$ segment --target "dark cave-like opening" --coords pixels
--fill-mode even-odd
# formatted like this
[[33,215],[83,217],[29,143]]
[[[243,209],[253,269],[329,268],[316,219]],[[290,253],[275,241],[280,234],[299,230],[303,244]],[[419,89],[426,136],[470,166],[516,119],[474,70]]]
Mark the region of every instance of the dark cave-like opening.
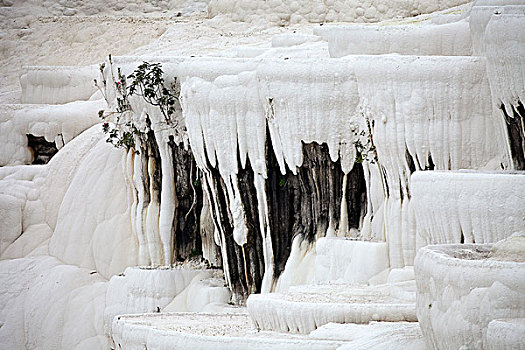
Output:
[[58,151],[55,142],[49,142],[45,140],[45,137],[41,136],[37,136],[30,134],[26,134],[28,142],[28,148],[32,151],[33,159],[31,164],[47,164],[51,159]]
[[512,111],[507,111],[503,103],[499,106],[504,115],[507,127],[510,146],[511,155],[515,170],[525,170],[525,132],[524,128],[525,120],[525,109],[522,103],[518,100],[517,104],[511,107]]

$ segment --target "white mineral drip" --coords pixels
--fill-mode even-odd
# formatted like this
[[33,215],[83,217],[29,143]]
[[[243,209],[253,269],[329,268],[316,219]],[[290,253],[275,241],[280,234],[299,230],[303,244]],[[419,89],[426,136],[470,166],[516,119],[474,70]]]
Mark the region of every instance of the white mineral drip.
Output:
[[158,133],[156,137],[159,141],[157,142],[161,159],[162,180],[161,184],[162,188],[160,201],[159,220],[159,233],[162,244],[162,247],[165,265],[171,265],[173,258],[172,248],[173,246],[173,234],[172,229],[174,221],[175,211],[177,207],[177,198],[175,192],[175,183],[172,153],[167,141]]
[[342,185],[342,195],[341,202],[340,215],[339,230],[338,235],[344,236],[348,231],[348,207],[346,198],[346,194],[347,182],[348,182],[347,175],[349,174],[345,174],[343,178]]
[[[275,64],[269,63],[260,65],[257,72],[258,76],[261,101],[271,112],[271,120],[268,125],[272,136],[272,143],[276,146],[274,140],[279,140],[280,147],[274,149],[278,160],[282,157],[291,171],[295,174],[298,167],[302,166],[302,142],[308,143],[313,142],[328,144],[331,159],[336,162],[339,157],[340,153],[355,151],[353,146],[352,117],[358,102],[357,87],[353,71],[347,61],[332,60],[328,62],[295,62]],[[345,162],[344,173],[349,172],[353,166],[353,162]],[[345,155],[348,159],[355,159],[355,154]],[[341,145],[351,145],[351,147],[341,147]]]
[[412,175],[410,189],[412,196],[410,203],[410,208],[417,223],[417,229],[421,238],[421,244],[469,243],[492,243],[508,237],[513,233],[525,228],[525,218],[523,214],[525,210],[525,176],[518,174],[463,172],[418,172]]
[[136,194],[134,206],[135,212],[132,218],[135,222],[134,227],[136,236],[139,243],[139,261],[145,265],[150,265],[152,260],[148,246],[146,234],[146,207],[145,199],[146,189],[144,185],[143,160],[142,156],[135,156],[133,160],[133,180],[136,190]]
[[[390,257],[392,266],[401,267],[412,262],[414,254],[412,250],[415,245],[415,229],[410,223],[407,209],[409,168],[406,158],[407,153],[412,158],[415,170],[423,170],[429,167],[429,156],[437,169],[483,168],[498,169],[501,163],[508,164],[507,148],[500,119],[492,115],[490,88],[485,73],[485,60],[480,58],[440,57],[440,64],[436,66],[436,57],[406,57],[393,55],[380,57],[372,56],[355,58],[355,67],[360,94],[366,117],[373,122],[373,135],[381,165],[385,168],[389,199],[384,204],[386,238],[390,245]],[[487,139],[495,140],[488,144]]]
[[273,287],[274,262],[271,235],[269,224],[268,211],[268,203],[265,188],[265,180],[263,176],[259,174],[255,174],[254,183],[257,195],[259,220],[260,224],[260,229],[263,234],[263,252],[265,271],[261,285],[261,293],[267,293],[271,291]]
[[493,15],[487,25],[485,32],[487,64],[487,70],[494,103],[498,109],[502,103],[505,107],[507,114],[512,115],[512,108],[517,105],[518,99],[523,105],[525,100],[525,35],[522,28],[525,26],[525,3],[520,8],[523,14],[509,14]]

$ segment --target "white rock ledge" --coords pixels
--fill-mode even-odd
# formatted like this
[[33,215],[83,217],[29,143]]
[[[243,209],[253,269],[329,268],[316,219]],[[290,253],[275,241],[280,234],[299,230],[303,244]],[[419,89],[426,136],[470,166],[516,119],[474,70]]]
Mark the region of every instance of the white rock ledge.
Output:
[[285,293],[253,294],[247,299],[247,305],[250,316],[259,329],[284,332],[308,334],[323,325],[330,323],[351,323],[364,324],[374,321],[399,322],[403,321],[416,322],[414,303],[414,281],[396,283],[373,286],[360,286],[344,284],[306,285],[289,288],[289,292]]
[[99,69],[97,65],[92,65],[88,66],[35,66],[25,67],[20,79],[22,90],[21,103],[44,104],[61,104],[81,100],[88,100],[97,90],[94,84],[94,79],[100,80],[99,75]]
[[525,172],[438,171],[413,173],[410,180],[410,192],[412,196],[410,204],[417,224],[418,238],[421,244],[493,243],[506,238],[518,231],[525,231]]
[[487,348],[487,327],[492,320],[502,318],[525,318],[525,262],[501,261],[488,258],[493,244],[464,244],[462,245],[444,245],[428,246],[419,250],[415,262],[415,273],[417,288],[417,315],[428,349],[458,349],[464,346],[470,349],[480,349]]
[[220,314],[202,313],[174,313],[172,314],[152,314],[117,316],[113,322],[113,340],[117,349],[132,350],[153,349],[157,350],[172,349],[222,349],[226,350],[245,349],[274,349],[279,350],[284,349],[313,350],[336,349],[343,343],[335,341],[313,340],[305,336],[284,335],[271,332],[261,332],[255,329],[248,315],[239,313]]

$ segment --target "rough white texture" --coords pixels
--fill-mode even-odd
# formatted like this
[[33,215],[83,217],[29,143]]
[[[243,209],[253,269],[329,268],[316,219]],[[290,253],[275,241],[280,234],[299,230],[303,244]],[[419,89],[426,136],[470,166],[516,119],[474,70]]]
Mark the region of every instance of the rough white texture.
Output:
[[525,318],[525,263],[519,262],[488,259],[492,245],[488,244],[465,245],[441,245],[425,247],[419,250],[415,263],[415,270],[417,289],[417,316],[428,347],[432,349],[452,348],[457,349],[462,347],[479,349],[487,347],[487,327],[492,320],[502,318]]
[[500,319],[491,321],[488,326],[487,333],[487,348],[491,350],[510,350],[514,349],[521,350],[525,349],[525,344],[524,340],[525,332],[525,318],[517,318],[515,319]]
[[27,6],[40,7],[43,15],[66,16],[103,14],[126,15],[139,13],[157,13],[170,11],[175,14],[179,11],[183,11],[186,13],[189,11],[205,11],[209,0],[152,0],[140,1],[134,0],[123,2],[116,0],[94,0],[87,2],[79,0],[75,0],[66,2],[57,0],[46,0],[42,1],[28,0],[21,0],[14,2],[7,2],[7,6],[20,7]]
[[394,18],[415,16],[436,11],[466,3],[469,1],[457,0],[421,0],[413,1],[405,0],[386,3],[378,0],[374,0],[364,3],[351,0],[276,0],[272,1],[254,0],[233,0],[227,1],[211,0],[209,4],[209,15],[214,16],[221,14],[229,14],[234,21],[240,21],[260,23],[264,21],[270,22],[275,25],[287,25],[305,21],[315,23],[334,22],[338,21],[345,22],[362,22],[369,23]]
[[19,199],[10,195],[0,194],[0,217],[2,220],[2,224],[0,228],[0,256],[6,248],[19,237],[22,232],[22,216],[23,202]]
[[31,151],[28,147],[27,133],[36,136],[44,136],[47,142],[54,142],[59,149],[89,127],[100,122],[98,111],[104,108],[104,103],[100,101],[80,101],[62,105],[51,106],[45,105],[0,105],[0,137],[2,144],[0,151],[0,166],[24,164],[30,164],[33,159]]
[[57,224],[49,243],[49,253],[67,263],[96,270],[107,279],[125,269],[125,267],[135,265],[137,261],[136,240],[131,231],[130,210],[131,205],[129,189],[125,181],[124,170],[125,153],[115,148],[101,139],[85,157],[80,165],[63,198],[57,217]]
[[[525,2],[522,0],[476,0],[473,5],[470,14],[469,23],[472,40],[473,55],[483,56],[487,53],[486,40],[486,28],[493,15],[518,13],[525,14]],[[505,33],[500,33],[502,40],[505,36]],[[506,28],[512,31],[517,28]]]
[[425,345],[424,340],[418,323],[414,322],[371,322],[368,324],[344,324],[330,323],[319,328],[309,334],[309,338],[316,339],[322,339],[340,341],[346,341],[338,350],[388,349],[411,350],[425,350]]
[[213,271],[198,270],[182,268],[163,268],[159,269],[128,267],[123,274],[111,278],[108,284],[106,296],[106,307],[104,311],[104,330],[107,337],[111,339],[111,326],[115,316],[125,314],[135,314],[159,312],[184,312],[189,311],[196,312],[201,311],[206,307],[215,307],[219,305],[226,305],[230,298],[229,290],[225,287],[223,278],[215,276]]
[[368,242],[352,240],[341,238],[331,238],[325,237],[317,240],[316,245],[315,278],[315,282],[326,282],[332,280],[341,280],[347,283],[354,284],[385,283],[387,278],[389,269],[388,252],[388,246],[386,242]]
[[511,236],[515,232],[525,232],[525,172],[512,173],[468,172],[417,172],[412,175],[410,183],[410,190],[411,196],[410,206],[417,225],[418,239],[418,245],[454,243],[493,243]]
[[371,321],[408,321],[413,322],[417,321],[415,313],[415,285],[413,281],[371,286],[362,286],[343,284],[330,284],[306,285],[291,287],[287,293],[252,294],[247,301],[247,306],[251,317],[258,328],[266,330],[306,334],[327,323],[367,323]]
[[518,99],[523,104],[525,100],[525,35],[522,29],[525,25],[525,3],[520,8],[522,14],[504,14],[492,16],[486,27],[485,36],[487,63],[487,69],[495,106],[499,108],[502,103],[505,107],[507,114],[511,115],[512,108],[517,105]]
[[464,20],[456,22],[437,25],[433,24],[385,25],[372,26],[368,25],[332,26],[325,26],[314,29],[314,33],[322,36],[328,43],[329,52],[331,57],[340,57],[359,54],[370,54],[374,55],[394,53],[408,55],[470,56],[472,52],[469,25],[469,21]]
[[22,89],[21,102],[27,104],[61,104],[81,100],[87,100],[97,91],[93,80],[98,77],[98,67],[97,65],[79,67],[71,66],[41,66],[25,67],[20,77],[20,84]]
[[35,257],[0,261],[0,273],[2,277],[0,288],[0,349],[74,349],[78,350],[107,349],[109,344],[103,334],[102,316],[105,305],[106,282],[99,275],[88,270],[71,265],[65,265],[56,258],[48,256]]
[[[501,164],[508,168],[508,159],[505,132],[499,117],[492,115],[491,94],[485,71],[485,60],[481,58],[459,57],[403,56],[389,55],[385,56],[371,56],[356,59],[355,68],[364,113],[374,124],[373,136],[381,166],[385,169],[385,183],[388,188],[389,198],[383,203],[384,217],[376,215],[375,221],[384,220],[385,234],[389,243],[389,255],[391,267],[399,267],[412,264],[415,252],[416,236],[409,209],[409,199],[408,184],[411,162],[414,170],[423,170],[429,168],[431,159],[436,169],[500,169]],[[372,207],[376,208],[382,204],[376,200]],[[371,175],[377,177],[377,171]]]
[[337,341],[313,340],[303,336],[285,335],[272,332],[260,332],[254,329],[250,319],[246,314],[231,313],[219,314],[203,313],[199,314],[187,313],[178,313],[174,314],[149,314],[133,316],[121,316],[114,319],[113,326],[113,340],[116,348],[127,350],[145,348],[159,350],[182,349],[221,349],[228,350],[237,349],[241,350],[248,349],[295,349],[300,350],[305,349],[320,350],[337,349],[342,343]]

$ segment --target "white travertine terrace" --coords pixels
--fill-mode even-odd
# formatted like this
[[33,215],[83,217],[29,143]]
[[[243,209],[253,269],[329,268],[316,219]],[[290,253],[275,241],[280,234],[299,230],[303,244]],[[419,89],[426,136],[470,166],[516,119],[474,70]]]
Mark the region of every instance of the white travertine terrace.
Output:
[[[490,259],[492,244],[465,244],[463,245],[444,245],[430,246],[420,249],[415,264],[416,281],[418,290],[417,303],[417,316],[428,347],[433,349],[466,347],[473,348],[488,348],[487,327],[492,320],[503,318],[525,318],[525,296],[523,292],[525,285],[525,263],[511,260]],[[510,345],[515,341],[513,337],[518,336],[511,331],[509,341]],[[524,240],[523,236],[510,237]],[[516,327],[518,334],[521,328]],[[496,335],[493,332],[491,338]]]
[[25,104],[62,104],[75,101],[83,100],[87,100],[97,91],[93,79],[98,75],[98,68],[96,64],[91,66],[79,67],[72,66],[68,67],[50,66],[25,67],[20,77],[20,84],[22,89],[21,102]]
[[132,349],[144,347],[162,350],[168,350],[173,348],[206,350],[211,348],[225,350],[235,349],[242,350],[247,348],[260,350],[273,349],[277,350],[282,349],[313,350],[338,349],[342,343],[336,340],[312,339],[305,336],[296,336],[288,334],[281,334],[274,332],[260,332],[254,328],[247,314],[219,314],[209,313],[197,314],[179,313],[177,314],[146,314],[139,317],[126,315],[115,318],[113,325],[115,344],[125,349]]
[[[390,267],[411,266],[415,254],[416,236],[409,208],[408,182],[411,170],[424,170],[431,166],[438,170],[452,170],[465,168],[494,170],[509,166],[507,146],[504,140],[505,131],[500,118],[493,116],[489,81],[486,74],[486,59],[479,57],[377,55],[373,56],[350,56],[346,58],[325,60],[291,59],[285,61],[258,58],[252,59],[162,59],[168,77],[178,76],[182,82],[181,93],[182,111],[191,147],[199,167],[216,166],[223,177],[235,180],[238,169],[249,159],[256,176],[255,184],[259,198],[264,198],[261,182],[266,176],[264,148],[268,125],[273,148],[283,174],[286,166],[293,172],[302,164],[301,142],[327,142],[332,160],[341,158],[344,173],[352,169],[354,156],[352,144],[355,139],[351,128],[362,127],[363,114],[375,124],[374,138],[385,174],[388,197],[385,202],[376,166],[370,166],[367,177],[369,194],[368,214],[363,223],[362,236],[383,240],[388,236]],[[233,219],[235,240],[240,245],[246,242],[243,211],[236,186],[230,186],[228,193]],[[165,141],[168,137],[159,115],[138,100],[134,100],[134,110],[145,111],[155,119],[153,129],[158,128],[157,139]],[[131,71],[136,64],[132,58],[115,58],[115,65],[122,66],[124,72]],[[259,203],[259,218],[263,226],[266,221],[264,204]],[[267,271],[271,271],[271,263],[266,259]],[[487,139],[497,140],[488,144]],[[273,282],[266,280],[266,287]]]
[[410,192],[412,196],[410,206],[417,225],[419,245],[456,243],[460,242],[469,243],[492,243],[506,238],[525,227],[525,177],[523,173],[485,172],[462,171],[458,172],[434,172],[417,172],[412,175],[410,185]]
[[489,323],[486,336],[487,340],[487,348],[491,350],[497,350],[501,349],[504,350],[519,349],[523,348],[523,334],[525,334],[525,318],[517,318],[513,319],[509,318],[501,319],[494,320]]
[[[39,6],[52,15],[129,14],[140,9],[149,14],[174,16],[204,9],[209,1],[210,16],[227,13],[235,20],[282,25],[306,22],[348,21],[361,24],[322,26],[306,31],[301,25],[274,37],[269,44],[236,47],[224,52],[205,53],[219,57],[176,57],[176,45],[160,46],[175,37],[171,31],[159,39],[157,49],[168,57],[143,49],[149,56],[121,56],[105,62],[108,107],[92,85],[99,67],[27,67],[21,78],[21,104],[0,105],[0,349],[64,349],[221,348],[364,349],[368,348],[419,349],[425,345],[431,349],[470,347],[485,349],[523,348],[525,272],[522,235],[495,243],[525,229],[525,176],[515,158],[516,147],[500,110],[503,105],[508,117],[518,118],[525,99],[525,3],[521,0],[478,0],[472,6],[461,0],[370,1],[338,0],[228,0],[93,1],[88,2],[45,0]],[[307,159],[304,144],[326,144],[328,165],[340,167],[343,179],[341,210],[307,240],[297,233],[284,248],[279,240],[290,232],[271,232],[272,206],[268,177],[300,174]],[[118,150],[107,144],[98,119],[98,110],[114,111],[116,67],[128,76],[142,61],[161,63],[167,82],[176,77],[181,86],[180,107],[172,124],[140,97],[131,98],[132,113],[122,117],[135,122],[155,146],[159,157]],[[216,251],[221,251],[223,271],[170,267],[174,260],[174,224],[178,219],[177,173],[173,143],[196,161],[207,206],[198,220],[206,221],[208,240],[202,242],[203,257],[218,265]],[[248,274],[230,275],[230,266],[242,267],[243,261],[232,259],[226,239],[243,253],[253,244],[255,215],[262,241],[260,294],[252,294],[247,303],[249,314],[210,314],[246,310],[226,305],[236,300],[233,282],[248,282]],[[350,227],[345,185],[353,170],[363,169],[363,206],[358,228]],[[26,134],[54,141],[59,151],[47,165],[33,165]],[[378,157],[377,162],[355,165],[356,145],[369,120]],[[248,42],[231,37],[223,15],[207,21],[201,15],[196,24],[220,31],[227,44]],[[35,1],[0,0],[2,18]],[[274,251],[286,248],[284,269],[278,270]],[[227,203],[224,223],[218,220],[220,199]],[[211,184],[218,179],[224,183],[223,199]],[[246,204],[245,189],[253,190],[251,208]],[[247,25],[246,38],[262,28]],[[410,19],[397,18],[446,10]],[[21,36],[31,34],[21,27]],[[268,152],[276,156],[272,165]]]
[[335,25],[316,28],[314,32],[328,41],[329,52],[331,57],[341,57],[354,54],[362,54],[381,55],[389,53],[394,53],[406,55],[461,56],[469,56],[472,52],[469,25],[467,20],[436,25],[432,24],[416,25],[412,24],[408,25],[373,26],[367,25]]
[[303,285],[291,287],[287,293],[277,293],[253,294],[248,298],[247,305],[249,313],[257,328],[273,331],[308,334],[323,325],[330,323],[347,323],[366,324],[372,321],[391,322],[399,322],[404,321],[417,322],[416,312],[414,304],[415,290],[414,280],[374,286],[356,285],[335,283]]
[[[471,10],[469,22],[473,49],[473,54],[483,56],[488,53],[490,54],[492,50],[487,48],[485,40],[486,40],[485,31],[490,20],[494,17],[493,15],[510,14],[523,14],[525,3],[523,0],[477,0]],[[508,29],[510,34],[519,28],[508,27]],[[505,30],[499,34],[505,37]],[[516,49],[520,49],[518,46]]]
[[523,104],[525,100],[525,36],[521,29],[525,24],[525,1],[523,5],[518,7],[522,14],[508,14],[505,12],[500,15],[496,15],[492,16],[486,27],[485,34],[487,65],[490,83],[494,101],[499,109],[499,104],[503,104],[508,113],[516,106],[519,100]]

